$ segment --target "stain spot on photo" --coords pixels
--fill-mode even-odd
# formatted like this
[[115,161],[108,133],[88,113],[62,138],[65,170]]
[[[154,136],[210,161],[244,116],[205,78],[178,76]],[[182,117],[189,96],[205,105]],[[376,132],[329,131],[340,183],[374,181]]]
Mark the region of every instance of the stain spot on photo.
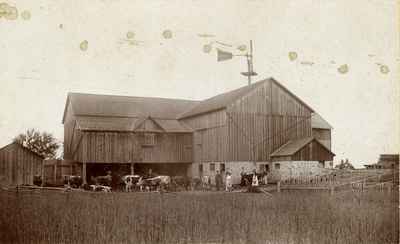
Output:
[[203,52],[206,53],[210,53],[212,50],[212,45],[211,44],[207,44],[203,46]]
[[289,52],[288,56],[290,61],[295,61],[296,60],[298,56],[297,52],[292,51],[290,52]]
[[166,39],[171,39],[173,36],[173,34],[171,30],[164,30],[162,34],[162,36]]
[[129,31],[126,33],[126,37],[129,39],[133,39],[135,37],[135,33],[131,31]]
[[14,20],[18,18],[18,11],[16,7],[12,6],[7,3],[0,3],[0,18],[3,17],[8,20]]
[[86,51],[88,48],[88,42],[89,41],[85,40],[81,42],[80,45],[80,50],[82,51]]
[[346,64],[341,65],[338,69],[338,72],[342,74],[344,74],[348,73],[349,69],[349,66]]
[[386,74],[390,72],[389,67],[386,65],[381,65],[380,67],[380,71],[382,74]]
[[30,11],[26,10],[22,12],[21,15],[22,19],[26,20],[30,20],[31,16],[31,15]]

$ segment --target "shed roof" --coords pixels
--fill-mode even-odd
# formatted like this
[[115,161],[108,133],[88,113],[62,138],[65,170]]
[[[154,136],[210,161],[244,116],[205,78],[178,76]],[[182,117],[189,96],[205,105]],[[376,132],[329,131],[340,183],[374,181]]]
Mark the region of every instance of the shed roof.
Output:
[[334,153],[332,152],[326,147],[316,139],[313,137],[307,137],[305,138],[298,139],[296,140],[292,140],[288,142],[279,148],[271,154],[271,157],[284,156],[290,156],[294,154],[314,140],[318,143],[324,148],[332,154],[334,155]]
[[148,119],[155,121],[165,132],[176,133],[187,133],[193,131],[182,123],[174,119],[154,119],[150,117],[146,118],[107,117],[93,116],[77,116],[77,125],[80,130],[103,131],[115,131],[124,132],[129,131],[133,132],[136,131],[138,126]]
[[133,131],[135,126],[139,122],[140,118],[131,118],[111,117],[89,116],[77,116],[77,125],[80,130],[84,130],[107,131]]
[[322,118],[322,116],[317,113],[313,113],[312,116],[311,120],[312,128],[321,129],[332,129],[332,127],[326,120]]
[[194,131],[191,129],[183,123],[179,121],[175,120],[159,119],[154,119],[154,120],[164,131],[168,132],[181,133],[186,133]]
[[190,109],[199,102],[197,101],[165,98],[145,97],[135,97],[125,96],[105,95],[87,94],[79,93],[69,93],[64,114],[63,122],[64,124],[65,116],[69,100],[71,102],[73,113],[77,116],[95,116],[118,117],[146,117],[150,116],[154,118],[169,119],[176,119],[178,115]]
[[9,144],[4,146],[1,149],[0,147],[0,151],[2,151],[7,148],[10,147],[19,147],[23,149],[23,150],[27,152],[43,159],[45,158],[41,155],[20,144],[21,143],[13,142]]

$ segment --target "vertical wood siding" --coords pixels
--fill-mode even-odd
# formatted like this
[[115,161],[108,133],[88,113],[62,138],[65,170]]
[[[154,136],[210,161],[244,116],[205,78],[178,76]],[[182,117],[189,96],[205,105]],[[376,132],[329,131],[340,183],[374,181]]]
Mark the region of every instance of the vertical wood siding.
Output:
[[151,146],[145,145],[143,133],[113,132],[105,132],[85,131],[87,132],[80,132],[79,138],[82,136],[81,142],[76,141],[77,149],[73,159],[79,162],[102,163],[128,163],[132,162],[151,163],[170,163],[192,162],[192,135],[189,133],[155,133],[155,144]]
[[34,175],[41,175],[42,166],[43,158],[40,157],[19,145],[13,143],[5,147],[0,150],[0,183],[8,184],[13,185],[33,185],[33,179]]
[[297,161],[329,161],[333,160],[333,156],[329,151],[314,140],[310,143],[297,152],[292,156],[292,160]]
[[224,161],[226,159],[228,140],[227,130],[226,123],[226,115],[225,109],[215,111],[181,120],[189,126],[194,130],[193,137],[193,158],[194,162]]
[[314,128],[313,127],[312,132],[313,137],[320,141],[323,145],[330,149],[331,149],[331,130],[329,129],[322,129]]
[[238,100],[227,109],[228,144],[228,161],[269,161],[271,153],[290,140],[310,136],[311,134],[311,111],[290,94],[273,82],[266,82],[264,85],[255,90]]

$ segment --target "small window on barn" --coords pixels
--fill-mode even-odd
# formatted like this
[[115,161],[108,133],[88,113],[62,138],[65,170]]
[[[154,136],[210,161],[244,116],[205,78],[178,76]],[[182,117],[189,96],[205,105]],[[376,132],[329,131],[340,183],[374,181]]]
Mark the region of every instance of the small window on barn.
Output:
[[215,171],[215,164],[214,163],[210,163],[209,167],[210,169],[210,171]]
[[203,164],[199,164],[198,167],[199,165],[199,173],[202,174],[203,172]]
[[144,136],[144,140],[143,145],[146,146],[154,146],[155,144],[155,134],[153,133],[145,133]]
[[279,170],[280,168],[280,164],[278,163],[275,164],[275,169]]

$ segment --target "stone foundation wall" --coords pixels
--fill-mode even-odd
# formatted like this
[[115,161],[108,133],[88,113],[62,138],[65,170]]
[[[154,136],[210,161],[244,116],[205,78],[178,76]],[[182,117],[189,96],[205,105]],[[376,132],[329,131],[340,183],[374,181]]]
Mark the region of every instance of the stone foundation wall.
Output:
[[[317,161],[288,161],[266,162],[245,162],[213,162],[201,163],[203,166],[203,175],[211,176],[211,183],[215,185],[215,178],[216,172],[222,170],[221,164],[225,164],[225,171],[228,171],[232,173],[233,184],[239,184],[241,179],[240,174],[243,166],[243,168],[246,173],[251,173],[255,169],[257,173],[262,172],[267,164],[269,169],[268,182],[273,183],[279,179],[283,180],[295,177],[314,176],[323,175],[329,173],[331,167],[329,162],[321,163]],[[195,178],[199,178],[200,176],[199,167],[200,163],[192,163],[188,170],[188,176]],[[214,170],[209,169],[211,164],[214,164]],[[278,170],[277,164],[279,164],[279,168]],[[224,175],[223,173],[223,179],[225,179]]]
[[271,172],[270,177],[271,182],[276,182],[278,179],[283,180],[296,177],[312,176],[316,176],[323,175],[329,173],[330,169],[326,167],[326,163],[321,163],[317,161],[280,161],[278,162],[272,162],[270,168]]

